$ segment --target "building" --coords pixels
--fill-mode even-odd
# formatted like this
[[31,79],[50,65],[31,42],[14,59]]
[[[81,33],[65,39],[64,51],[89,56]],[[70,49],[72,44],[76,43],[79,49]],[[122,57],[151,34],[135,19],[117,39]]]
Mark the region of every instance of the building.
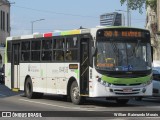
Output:
[[103,26],[122,26],[122,24],[123,20],[121,19],[123,19],[122,14],[117,12],[112,12],[114,13],[107,13],[100,15],[100,25]]
[[10,36],[10,4],[8,0],[0,0],[0,66],[1,68],[4,62],[4,49],[6,37]]
[[156,6],[157,10],[156,11],[154,10],[149,6],[147,6],[147,10],[146,15],[147,13],[146,22],[146,29],[148,29],[150,31],[151,35],[151,42],[153,49],[153,60],[160,60],[160,1],[158,0],[157,1],[157,8]]

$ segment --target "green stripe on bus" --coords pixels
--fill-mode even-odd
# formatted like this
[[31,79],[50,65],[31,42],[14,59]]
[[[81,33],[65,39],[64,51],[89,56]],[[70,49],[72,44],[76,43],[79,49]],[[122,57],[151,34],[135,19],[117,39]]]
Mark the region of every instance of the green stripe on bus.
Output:
[[44,74],[43,69],[42,68],[40,72],[41,76],[42,78]]
[[149,75],[144,77],[132,78],[116,78],[105,76],[103,75],[101,79],[104,81],[108,82],[106,83],[117,84],[127,84],[125,85],[140,83],[146,83],[146,82],[151,80],[151,75]]
[[61,35],[69,35],[69,31],[63,31],[62,33],[61,31]]
[[77,75],[77,79],[79,79],[79,70],[77,69],[78,70],[74,70],[74,71]]

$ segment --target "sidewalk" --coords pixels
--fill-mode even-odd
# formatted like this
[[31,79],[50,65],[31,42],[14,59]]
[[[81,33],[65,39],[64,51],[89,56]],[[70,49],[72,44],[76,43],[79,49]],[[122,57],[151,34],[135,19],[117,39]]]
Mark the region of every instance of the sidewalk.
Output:
[[8,97],[13,96],[20,94],[24,93],[22,92],[14,92],[9,89],[9,88],[2,84],[0,84],[0,98]]

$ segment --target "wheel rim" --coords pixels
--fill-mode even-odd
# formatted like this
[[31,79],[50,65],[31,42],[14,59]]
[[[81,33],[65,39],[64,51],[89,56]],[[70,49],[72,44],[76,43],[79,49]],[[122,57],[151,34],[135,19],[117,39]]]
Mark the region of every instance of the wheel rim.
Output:
[[72,91],[73,99],[77,100],[78,98],[79,100],[79,91],[78,87],[74,87]]

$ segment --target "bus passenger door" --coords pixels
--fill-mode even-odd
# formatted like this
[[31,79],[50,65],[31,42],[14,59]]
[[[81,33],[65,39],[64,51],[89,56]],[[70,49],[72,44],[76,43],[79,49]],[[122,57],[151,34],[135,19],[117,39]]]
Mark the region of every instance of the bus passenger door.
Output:
[[80,94],[87,95],[89,94],[89,39],[91,38],[81,38],[80,43]]
[[12,49],[13,53],[12,51],[11,67],[11,88],[19,88],[20,86],[20,82],[19,84],[20,75],[19,77],[20,73],[20,69],[19,71],[20,67],[19,67],[20,53],[20,43],[16,43],[14,44],[13,42]]

